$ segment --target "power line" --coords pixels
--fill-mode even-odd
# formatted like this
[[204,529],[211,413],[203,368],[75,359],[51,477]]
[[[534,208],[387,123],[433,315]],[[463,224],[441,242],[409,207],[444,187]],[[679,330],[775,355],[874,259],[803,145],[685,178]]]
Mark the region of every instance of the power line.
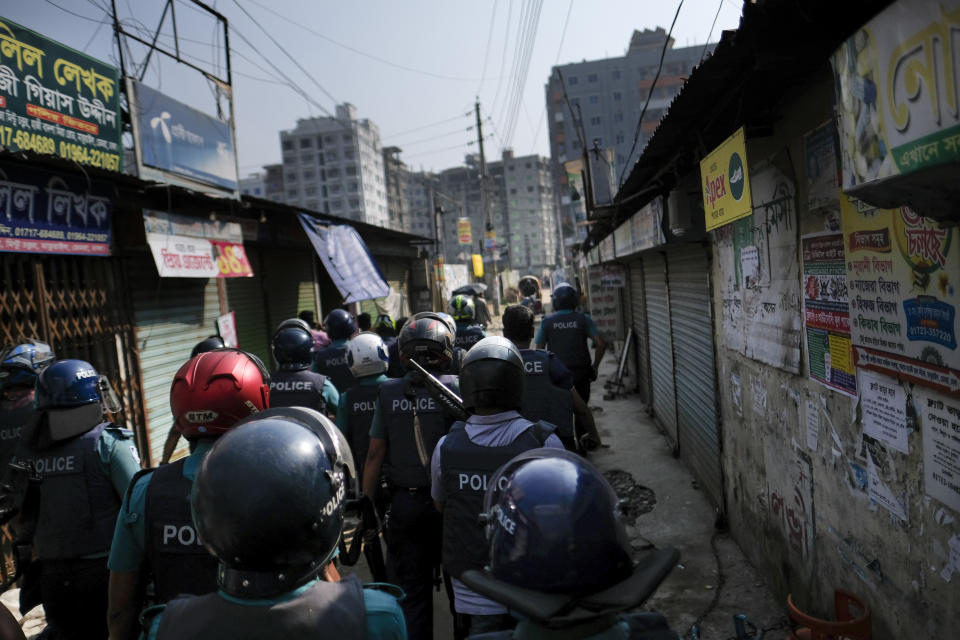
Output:
[[408,142],[397,143],[397,146],[401,145],[404,146],[410,146],[451,136],[459,134],[465,131],[469,131],[473,129],[473,125],[468,127],[430,137]]
[[499,97],[504,78],[504,71],[506,59],[507,48],[509,40],[512,14],[513,0],[510,0],[508,10],[508,14],[506,26],[506,32],[504,36],[504,42],[501,57],[501,65],[497,88],[495,94],[493,101],[490,106],[494,110]]
[[405,134],[414,132],[451,122],[467,117],[473,117],[473,111],[471,110],[459,116],[457,116],[447,119],[424,125],[386,136],[382,137],[391,137],[389,138],[399,137]]
[[525,88],[537,35],[540,13],[542,9],[543,0],[534,0],[534,6],[526,40],[526,44],[520,64],[520,73],[514,85],[514,98],[508,127],[505,132],[506,144],[511,145],[515,133],[521,106],[523,102],[523,93]]
[[[531,0],[524,0],[521,10],[520,19],[515,37],[513,53],[508,83],[505,89],[504,102],[498,106],[492,105],[497,114],[496,120],[501,121],[508,116],[513,94],[512,91],[519,73],[521,55],[528,32],[528,27],[532,14],[531,10],[532,6]],[[503,131],[506,133],[506,126]]]
[[491,44],[497,9],[498,0],[494,0],[494,1],[488,33],[488,38],[485,53],[483,67],[480,79],[480,83],[476,93],[478,97],[480,94],[486,74]]
[[711,37],[721,10],[723,6],[723,0],[720,0],[717,11],[713,20],[710,30],[706,39],[703,51],[698,62],[698,66],[702,62],[706,54],[709,43]]
[[434,154],[455,149],[462,148],[473,144],[477,144],[475,140],[471,140],[464,143],[438,149],[428,151],[424,151],[418,152],[413,154],[405,155],[405,158],[422,156]]
[[[564,24],[561,35],[560,41],[555,59],[554,67],[558,64],[565,39],[565,36],[572,10],[574,0],[570,0]],[[533,145],[531,153],[533,153],[536,149],[536,140],[545,117],[546,117],[546,103],[545,101],[540,117],[537,122],[537,127],[533,137]]]
[[102,21],[75,12],[62,6],[51,0],[44,0],[49,4],[65,12],[74,16],[88,21],[98,23]]

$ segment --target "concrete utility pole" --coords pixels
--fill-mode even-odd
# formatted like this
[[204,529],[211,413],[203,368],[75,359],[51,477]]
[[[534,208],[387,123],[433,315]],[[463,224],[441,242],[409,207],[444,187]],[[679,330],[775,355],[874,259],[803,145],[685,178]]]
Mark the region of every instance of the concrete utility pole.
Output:
[[[475,103],[475,110],[480,158],[480,176],[482,217],[486,223],[486,231],[494,231],[492,216],[488,205],[486,175],[486,166],[483,142],[482,121],[480,113],[480,104],[478,99]],[[495,241],[491,251],[493,262],[494,313],[497,317],[500,313],[500,292],[498,262],[498,248]]]

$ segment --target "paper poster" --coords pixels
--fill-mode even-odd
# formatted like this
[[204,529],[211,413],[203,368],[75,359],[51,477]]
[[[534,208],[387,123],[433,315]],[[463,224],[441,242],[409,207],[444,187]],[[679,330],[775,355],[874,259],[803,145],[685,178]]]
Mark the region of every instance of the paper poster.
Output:
[[852,396],[856,396],[856,371],[853,363],[851,339],[847,280],[845,267],[843,237],[841,233],[817,233],[802,236],[804,320],[809,357],[809,377],[833,390]]
[[852,339],[856,365],[932,387],[948,393],[960,394],[960,353],[957,349],[958,322],[956,308],[960,294],[957,289],[960,278],[960,260],[957,255],[955,229],[923,217],[904,207],[894,210],[882,210],[841,197]]
[[808,208],[811,210],[839,205],[840,169],[840,161],[834,139],[836,128],[833,122],[829,121],[806,133],[804,137],[805,156],[807,171]]
[[908,413],[915,414],[913,407],[907,407],[912,401],[897,380],[865,371],[860,371],[861,387],[860,400],[864,433],[903,453],[909,454],[908,436],[909,432],[907,421]]
[[217,322],[219,334],[227,347],[239,347],[235,315],[235,311],[231,311],[226,314],[222,315],[217,318]]
[[806,427],[807,445],[810,450],[816,450],[818,445],[819,427],[819,412],[817,403],[813,400],[807,398],[806,403]]
[[741,269],[744,285],[747,288],[756,288],[758,283],[759,273],[759,249],[755,246],[748,246],[742,248],[740,253]]
[[925,493],[960,514],[960,399],[930,390],[915,388],[917,409],[923,432],[924,466]]
[[898,499],[894,495],[887,485],[883,482],[879,475],[871,453],[868,450],[867,457],[868,495],[872,501],[888,510],[894,516],[905,522],[908,520],[906,509],[903,503]]
[[602,281],[607,267],[598,265],[589,267],[588,278],[588,288],[591,317],[598,329],[604,336],[615,339],[623,339],[623,328],[620,293],[618,289],[603,286]]

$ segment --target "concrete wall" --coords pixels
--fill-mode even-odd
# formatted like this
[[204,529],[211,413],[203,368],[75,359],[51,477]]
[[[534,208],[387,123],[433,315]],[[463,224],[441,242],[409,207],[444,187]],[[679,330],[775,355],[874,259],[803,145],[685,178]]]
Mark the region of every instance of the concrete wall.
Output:
[[757,243],[766,254],[772,281],[742,295],[743,309],[729,302],[736,277],[729,229],[711,232],[713,297],[726,504],[732,533],[757,566],[768,575],[784,602],[789,592],[801,608],[821,617],[833,616],[833,588],[842,587],[860,595],[872,607],[874,638],[956,637],[960,613],[960,576],[951,577],[949,557],[952,537],[960,555],[960,515],[925,494],[922,432],[915,430],[909,435],[909,455],[884,447],[873,450],[881,480],[906,506],[906,522],[869,498],[863,477],[854,471],[867,466],[859,401],[813,382],[808,375],[809,354],[803,338],[800,235],[839,228],[838,212],[809,212],[803,134],[832,119],[832,78],[827,67],[810,84],[782,103],[775,114],[772,136],[757,139],[748,132],[748,157],[752,176],[766,165],[781,198],[775,224],[755,224]]

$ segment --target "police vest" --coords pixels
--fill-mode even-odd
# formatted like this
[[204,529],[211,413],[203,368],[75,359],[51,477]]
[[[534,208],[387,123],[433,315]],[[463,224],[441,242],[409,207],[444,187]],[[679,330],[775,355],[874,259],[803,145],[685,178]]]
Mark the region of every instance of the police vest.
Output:
[[0,477],[6,476],[8,471],[7,466],[14,456],[23,430],[36,416],[32,401],[13,409],[11,404],[6,403],[0,404]]
[[387,347],[389,362],[387,376],[391,378],[399,378],[405,376],[406,370],[401,361],[399,353],[399,346],[396,338],[391,338],[392,342],[387,343]]
[[497,447],[479,445],[470,441],[463,422],[458,422],[451,429],[441,446],[441,479],[445,497],[443,513],[443,566],[453,577],[458,577],[467,569],[482,569],[488,559],[484,530],[477,517],[483,511],[483,502],[489,479],[497,469],[517,455],[529,450],[541,447],[552,432],[552,426],[534,423],[509,444]]
[[338,582],[317,582],[303,593],[269,606],[240,603],[226,599],[217,593],[176,598],[170,601],[163,612],[156,636],[158,640],[208,640],[215,638],[364,638],[366,634],[366,613],[362,586],[356,575],[350,575]]
[[350,436],[349,443],[353,454],[359,477],[363,477],[362,471],[369,446],[369,433],[375,411],[376,400],[379,390],[379,385],[362,385],[358,384],[347,390],[344,402],[348,415]]
[[120,500],[101,464],[98,446],[104,430],[109,427],[118,431],[108,423],[102,423],[85,433],[31,456],[36,470],[41,477],[39,507],[36,532],[34,538],[34,548],[39,560],[75,558],[108,550],[111,544],[120,504]]
[[[380,387],[378,396],[381,410],[380,420],[386,431],[388,440],[387,457],[389,479],[396,486],[406,488],[422,488],[430,486],[429,472],[421,461],[417,447],[414,432],[414,410],[419,420],[421,433],[428,466],[434,449],[438,441],[447,431],[454,420],[445,413],[440,402],[434,399],[426,387],[405,377],[386,381]],[[451,389],[456,379],[448,375],[439,375],[438,379]]]
[[279,370],[271,373],[269,407],[281,407],[300,406],[315,409],[326,416],[327,410],[326,400],[322,394],[326,376],[307,370],[293,371]]
[[566,438],[573,436],[573,402],[571,390],[558,387],[551,381],[549,368],[551,353],[544,350],[521,349],[521,353],[524,361],[525,373],[525,389],[522,408],[519,413],[531,421],[540,420],[551,423],[556,427],[557,435]]
[[[626,623],[629,633],[626,640],[679,640],[679,636],[671,629],[663,614],[652,612],[638,612],[640,613],[604,615],[594,622],[580,625],[575,629],[580,632],[573,635],[574,630],[569,628],[548,629],[541,627],[536,628],[538,632],[537,637],[546,640],[552,637],[560,638],[600,636],[620,623]],[[505,630],[469,636],[469,640],[511,640],[514,636],[514,630]],[[610,637],[622,637],[618,634]]]
[[587,317],[582,313],[576,311],[568,313],[558,313],[552,314],[543,320],[542,328],[548,348],[572,371],[590,369],[592,365],[587,344]]
[[153,470],[148,482],[145,498],[145,510],[146,556],[154,579],[157,603],[165,603],[180,594],[202,594],[217,591],[217,559],[204,549],[193,522],[190,503],[192,480],[183,477],[185,458]]
[[458,325],[455,338],[455,345],[468,350],[477,342],[486,336],[484,329],[479,325]]
[[313,371],[323,374],[330,378],[332,382],[339,392],[344,392],[356,382],[347,364],[347,344],[339,346],[329,346],[316,350],[313,355]]

